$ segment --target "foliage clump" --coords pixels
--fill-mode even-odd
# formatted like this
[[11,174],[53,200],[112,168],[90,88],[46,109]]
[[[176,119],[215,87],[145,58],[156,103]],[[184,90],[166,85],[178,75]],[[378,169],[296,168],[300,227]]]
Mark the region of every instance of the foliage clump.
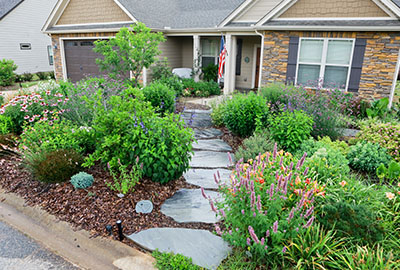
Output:
[[192,259],[184,256],[180,254],[168,253],[162,253],[157,250],[152,253],[152,255],[156,260],[154,264],[157,269],[162,270],[199,270],[202,269],[198,266],[193,264]]
[[77,189],[84,189],[88,188],[93,185],[94,179],[95,178],[91,175],[85,172],[79,172],[79,173],[72,176],[70,180],[71,184]]
[[175,111],[175,103],[176,95],[175,91],[170,88],[167,85],[160,83],[155,82],[147,86],[142,90],[146,101],[149,101],[157,113],[163,115],[166,113],[171,113]]
[[271,138],[269,132],[265,130],[258,132],[254,133],[251,137],[245,139],[242,144],[235,153],[235,160],[239,160],[244,159],[242,160],[246,162],[251,159],[255,159],[260,153],[272,152],[274,148],[275,142]]
[[0,60],[0,86],[8,86],[12,85],[15,81],[16,77],[16,74],[14,73],[17,68],[17,65],[14,64],[14,61],[5,59],[1,59],[3,60]]

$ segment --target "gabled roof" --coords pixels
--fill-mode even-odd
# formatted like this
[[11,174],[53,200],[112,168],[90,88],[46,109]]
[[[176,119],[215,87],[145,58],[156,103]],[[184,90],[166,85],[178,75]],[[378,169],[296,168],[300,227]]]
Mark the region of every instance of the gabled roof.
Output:
[[216,26],[226,17],[241,4],[245,0],[170,0],[166,1],[154,0],[118,0],[136,19],[143,22],[151,28],[159,28],[169,27],[173,29],[200,28],[212,28]]
[[25,0],[2,0],[4,1],[0,1],[0,20],[2,19],[15,8],[21,3]]

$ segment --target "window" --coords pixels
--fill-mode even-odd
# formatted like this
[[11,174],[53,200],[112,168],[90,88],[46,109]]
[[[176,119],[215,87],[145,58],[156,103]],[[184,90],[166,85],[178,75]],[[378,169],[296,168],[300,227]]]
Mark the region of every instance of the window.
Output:
[[201,42],[202,55],[201,56],[201,65],[203,68],[206,67],[211,64],[217,64],[218,62],[218,47],[217,40],[206,39],[202,39]]
[[330,88],[338,88],[347,90],[351,67],[352,58],[354,47],[354,39],[308,38],[302,38],[300,41],[299,52],[297,66],[297,84],[299,84],[311,87]]
[[20,43],[20,49],[23,50],[31,50],[31,43]]
[[48,55],[49,65],[53,65],[54,63],[54,57],[52,47],[53,46],[49,45],[47,47],[47,51]]

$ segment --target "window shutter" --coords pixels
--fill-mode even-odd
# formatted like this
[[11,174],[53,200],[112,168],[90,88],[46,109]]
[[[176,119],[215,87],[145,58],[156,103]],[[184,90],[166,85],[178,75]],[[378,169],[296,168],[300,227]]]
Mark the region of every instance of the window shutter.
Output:
[[350,78],[348,87],[348,91],[351,92],[358,92],[359,88],[360,81],[365,51],[366,47],[366,43],[367,39],[357,38],[355,42],[355,46],[354,51],[352,65],[350,74]]
[[237,47],[236,64],[236,75],[240,76],[241,74],[242,51],[243,39],[238,39],[237,42]]
[[299,38],[300,37],[290,37],[289,46],[288,62],[287,66],[286,79],[286,84],[294,84],[295,82],[296,70],[298,54]]

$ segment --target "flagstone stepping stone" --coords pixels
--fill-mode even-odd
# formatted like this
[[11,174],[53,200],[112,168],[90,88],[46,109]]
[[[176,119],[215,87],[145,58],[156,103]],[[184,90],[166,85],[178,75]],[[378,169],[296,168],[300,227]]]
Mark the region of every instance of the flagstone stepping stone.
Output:
[[206,230],[199,230],[180,228],[152,228],[138,233],[126,236],[131,240],[140,246],[148,250],[153,251],[157,249],[161,252],[172,252],[176,254],[181,254],[192,259],[193,263],[199,266],[209,269],[216,269],[219,265],[228,255],[232,250],[222,238],[217,236]]
[[182,118],[185,122],[185,123],[191,127],[196,128],[207,128],[212,127],[213,124],[212,123],[211,117],[209,114],[203,113],[198,114],[194,113],[195,114],[189,113],[184,113],[183,115],[182,113]]
[[215,183],[214,176],[217,172],[218,170],[221,177],[221,182],[225,183],[229,183],[230,179],[230,176],[232,172],[230,170],[222,169],[189,169],[184,175],[184,177],[188,183],[195,185],[200,186],[206,189],[217,189],[218,185]]
[[[219,221],[216,215],[211,209],[209,201],[202,196],[200,189],[181,189],[175,193],[172,197],[166,200],[161,207],[161,212],[167,216],[171,217],[176,221],[181,223],[188,222],[194,222],[215,223]],[[213,199],[217,198],[219,194],[213,191],[206,191],[207,196],[211,196]]]
[[220,139],[211,139],[209,140],[198,140],[198,142],[193,144],[193,148],[199,150],[219,151],[222,152],[230,152],[233,150],[232,149],[227,143]]
[[[231,165],[229,161],[228,154],[228,153],[217,152],[207,151],[195,151],[194,154],[190,163],[190,167],[193,168],[226,168],[230,166]],[[232,158],[233,160],[233,156],[232,154]]]
[[184,110],[183,114],[193,114],[191,113],[198,114],[211,114],[212,112],[211,108],[210,110],[203,110],[193,109],[195,110],[189,109],[185,109],[187,110]]
[[198,139],[210,139],[220,137],[223,135],[222,131],[219,130],[214,128],[211,128],[207,129],[194,129],[195,138]]

